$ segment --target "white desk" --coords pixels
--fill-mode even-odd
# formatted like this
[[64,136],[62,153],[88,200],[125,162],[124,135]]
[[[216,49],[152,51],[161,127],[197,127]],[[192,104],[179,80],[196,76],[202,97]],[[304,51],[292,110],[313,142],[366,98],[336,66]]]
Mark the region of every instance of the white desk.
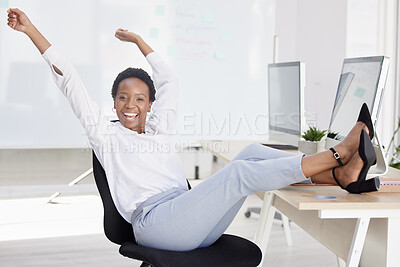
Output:
[[[389,267],[400,266],[400,193],[389,193],[377,192],[359,195],[350,194],[336,186],[289,186],[283,189],[269,192],[265,192],[263,205],[255,240],[263,252],[267,250],[268,241],[274,215],[276,209],[284,214],[318,241],[346,262],[346,266],[358,266],[359,262],[363,266],[385,266]],[[230,160],[242,149],[247,145],[256,141],[201,141],[202,146],[207,150],[226,161]],[[400,178],[400,171],[391,168],[388,174],[380,178]],[[315,199],[314,196],[330,196],[338,198],[334,200],[323,200]]]

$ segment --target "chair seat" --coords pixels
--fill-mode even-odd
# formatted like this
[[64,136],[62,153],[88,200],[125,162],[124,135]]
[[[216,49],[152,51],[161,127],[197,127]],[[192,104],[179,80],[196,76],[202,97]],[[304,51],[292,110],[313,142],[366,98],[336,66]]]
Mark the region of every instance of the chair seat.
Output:
[[229,267],[233,266],[238,267],[255,267],[260,263],[262,254],[258,246],[250,241],[240,237],[226,234],[224,234],[211,246],[183,252],[177,251],[170,251],[151,248],[140,246],[133,242],[127,242],[122,244],[119,251],[124,256],[142,261],[150,264],[156,267],[205,267],[222,267],[224,266]]

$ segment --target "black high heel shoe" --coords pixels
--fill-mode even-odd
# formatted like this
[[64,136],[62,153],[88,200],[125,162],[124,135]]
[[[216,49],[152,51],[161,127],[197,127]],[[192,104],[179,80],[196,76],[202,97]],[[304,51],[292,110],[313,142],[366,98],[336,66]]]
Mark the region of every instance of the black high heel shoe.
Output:
[[362,107],[361,108],[357,122],[361,121],[361,122],[365,123],[368,128],[369,132],[369,136],[371,140],[373,139],[374,135],[374,130],[371,117],[370,114],[370,112],[366,103],[363,103]]
[[[360,142],[358,152],[360,156],[364,163],[360,173],[357,181],[351,183],[345,188],[341,185],[335,175],[335,168],[332,169],[332,173],[333,177],[338,185],[343,189],[344,189],[350,193],[354,193],[358,194],[366,192],[378,191],[380,188],[380,181],[379,177],[375,177],[370,179],[365,180],[369,169],[373,164],[376,160],[376,156],[374,148],[371,142],[370,137],[363,129],[360,136]],[[340,159],[335,156],[341,166],[342,166]]]

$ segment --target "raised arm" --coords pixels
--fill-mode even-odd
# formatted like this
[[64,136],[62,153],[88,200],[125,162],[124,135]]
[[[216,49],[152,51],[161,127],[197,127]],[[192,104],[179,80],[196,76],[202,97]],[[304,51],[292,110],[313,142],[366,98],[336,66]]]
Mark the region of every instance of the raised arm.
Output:
[[156,100],[152,105],[153,113],[147,121],[146,126],[151,128],[155,132],[166,134],[174,134],[175,132],[177,117],[177,111],[179,99],[178,84],[175,74],[157,53],[153,53],[153,49],[137,34],[122,29],[118,29],[114,36],[122,41],[135,43],[146,58],[152,69],[154,83],[156,90]]
[[61,91],[67,99],[74,113],[81,123],[84,128],[93,148],[100,147],[103,139],[102,134],[107,127],[107,119],[103,114],[95,102],[90,98],[77,72],[71,63],[60,55],[30,21],[26,14],[18,9],[8,9],[8,26],[17,31],[23,32],[30,38],[50,67],[54,80]]
[[152,69],[153,73],[153,78],[156,90],[156,100],[152,107],[153,113],[146,122],[146,126],[151,128],[155,132],[166,134],[171,134],[175,133],[179,95],[177,79],[174,73],[157,53],[153,53],[154,51],[140,36],[127,30],[122,29],[118,29],[115,34],[115,37],[122,41],[135,43],[139,49],[146,58]]
[[17,31],[23,32],[29,37],[42,55],[51,45],[47,40],[38,30],[31,22],[25,13],[16,8],[11,8],[7,10],[8,14],[8,26]]
[[[25,33],[31,40],[40,52],[42,54],[46,53],[45,52],[51,45],[47,39],[40,33],[38,29],[34,26],[25,13],[17,8],[11,8],[7,10],[8,14],[8,26],[17,31]],[[57,74],[62,75],[62,73],[57,67],[53,65],[54,70]]]

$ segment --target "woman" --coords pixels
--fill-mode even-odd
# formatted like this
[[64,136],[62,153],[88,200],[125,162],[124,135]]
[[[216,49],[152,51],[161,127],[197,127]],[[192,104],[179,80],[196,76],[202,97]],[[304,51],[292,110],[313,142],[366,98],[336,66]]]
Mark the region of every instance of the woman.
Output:
[[[376,190],[375,180],[365,180],[366,174],[376,157],[368,133],[373,137],[373,129],[368,109],[364,106],[360,113],[359,119],[344,141],[328,151],[309,156],[297,155],[276,150],[257,144],[250,145],[242,151],[223,169],[193,189],[189,191],[179,157],[172,147],[170,140],[171,135],[174,131],[177,114],[178,85],[174,74],[157,54],[137,34],[120,29],[116,30],[115,37],[122,41],[134,43],[146,58],[153,70],[154,86],[150,77],[143,70],[129,68],[118,75],[112,88],[112,95],[119,122],[109,122],[97,105],[92,101],[73,66],[58,54],[50,44],[40,33],[23,12],[17,9],[8,9],[8,24],[12,29],[25,33],[39,50],[50,67],[56,84],[67,98],[75,114],[85,129],[93,150],[105,170],[113,200],[118,210],[124,219],[132,224],[138,244],[161,249],[183,251],[208,246],[217,240],[230,224],[247,196],[255,192],[279,189],[291,184],[301,182],[310,177],[316,183],[337,183],[350,192],[358,193]],[[153,112],[146,121],[147,114],[152,108]],[[195,224],[196,231],[190,231]]]

